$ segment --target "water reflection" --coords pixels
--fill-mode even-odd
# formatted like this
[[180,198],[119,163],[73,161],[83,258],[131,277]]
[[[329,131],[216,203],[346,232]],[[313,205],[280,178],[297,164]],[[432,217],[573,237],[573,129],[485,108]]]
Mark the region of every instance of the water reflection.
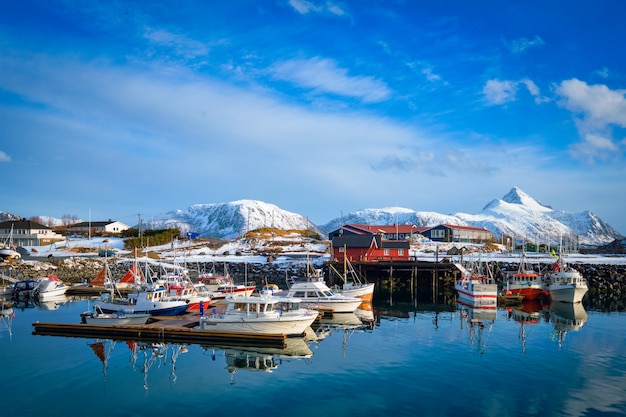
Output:
[[0,300],[0,332],[4,333],[5,332],[8,334],[10,342],[12,339],[12,330],[13,318],[15,317],[15,313],[11,302],[3,300]]
[[217,351],[223,351],[226,363],[226,368],[230,376],[230,383],[235,385],[235,374],[241,370],[251,372],[264,372],[271,373],[286,361],[291,360],[300,360],[312,358],[313,353],[309,347],[307,339],[300,337],[286,338],[285,347],[258,347],[236,346],[221,347],[203,346],[204,351],[211,353],[211,358],[215,360]]
[[588,315],[582,303],[574,303],[552,302],[549,309],[550,313],[549,318],[550,322],[554,324],[555,336],[559,349],[562,349],[567,333],[572,331],[576,332],[581,330],[585,325],[587,321]]
[[15,300],[12,302],[12,306],[16,309],[22,310],[27,309],[35,308],[41,310],[56,310],[67,303],[69,302],[68,298],[64,295],[58,295],[60,296],[48,297],[44,300],[40,300],[33,298],[27,298]]
[[497,310],[493,308],[487,308],[475,306],[463,303],[457,302],[457,308],[459,312],[461,329],[463,330],[467,329],[468,333],[468,342],[469,346],[475,349],[481,355],[485,352],[487,343],[488,337],[492,330],[497,317]]
[[543,308],[541,302],[538,300],[529,300],[527,301],[523,301],[520,306],[507,307],[507,319],[511,319],[520,324],[519,336],[518,336],[521,343],[521,353],[523,357],[526,353],[528,333],[532,332],[532,326],[541,322],[541,311]]

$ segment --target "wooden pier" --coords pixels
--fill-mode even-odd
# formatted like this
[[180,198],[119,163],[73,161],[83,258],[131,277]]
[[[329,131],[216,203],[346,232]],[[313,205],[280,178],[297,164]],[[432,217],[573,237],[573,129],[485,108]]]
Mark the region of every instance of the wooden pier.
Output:
[[122,340],[181,343],[217,343],[221,345],[286,347],[287,336],[283,334],[260,334],[233,332],[225,332],[196,329],[199,317],[195,315],[184,315],[186,316],[158,317],[152,322],[144,325],[131,325],[109,326],[84,324],[44,322],[36,322],[32,323],[34,335],[45,335],[90,338],[100,338]]

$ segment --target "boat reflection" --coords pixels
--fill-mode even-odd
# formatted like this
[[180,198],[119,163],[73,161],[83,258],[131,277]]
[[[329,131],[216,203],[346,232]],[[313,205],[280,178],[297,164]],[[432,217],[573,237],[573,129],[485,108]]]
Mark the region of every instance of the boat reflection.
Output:
[[103,378],[106,383],[108,364],[112,353],[117,344],[125,344],[130,351],[130,357],[129,361],[133,370],[138,371],[143,375],[143,386],[146,391],[149,389],[148,376],[150,369],[155,366],[158,368],[168,366],[168,362],[170,367],[170,378],[173,383],[177,381],[176,368],[176,363],[179,355],[187,352],[188,348],[186,344],[176,343],[121,341],[110,339],[95,339],[87,344],[102,363],[103,367]]
[[495,321],[497,317],[497,310],[490,307],[481,307],[460,302],[457,302],[457,310],[459,311],[461,327],[462,330],[468,329],[468,342],[469,346],[475,349],[481,356],[485,351],[488,337],[492,330]]
[[38,300],[34,298],[28,298],[15,300],[13,303],[13,307],[17,309],[23,310],[25,309],[36,308],[40,310],[57,310],[68,302],[68,298],[64,295],[57,295],[59,296],[48,297],[43,300]]
[[0,339],[2,336],[2,332],[6,331],[9,337],[9,340],[12,341],[12,324],[15,314],[12,303],[9,301],[4,300],[0,300]]
[[583,328],[587,321],[588,315],[582,303],[574,303],[554,301],[550,304],[549,317],[550,322],[554,325],[555,334],[559,349],[563,346],[567,333],[572,331],[576,332]]
[[522,355],[525,355],[527,342],[527,331],[526,326],[530,325],[534,325],[540,322],[541,318],[541,313],[543,306],[539,300],[528,300],[523,302],[518,306],[507,307],[507,319],[512,319],[521,324],[519,336],[522,348]]
[[344,357],[347,353],[347,344],[350,337],[357,332],[371,332],[375,325],[375,321],[373,311],[357,309],[354,313],[347,313],[325,314],[311,326],[314,332],[309,339],[314,342],[318,343],[337,333],[341,333],[343,338],[342,341],[342,350]]
[[230,376],[230,383],[235,384],[234,378],[236,373],[241,370],[251,372],[260,372],[271,373],[286,361],[308,359],[312,357],[313,353],[309,347],[307,339],[300,337],[294,337],[285,339],[285,347],[279,347],[225,346],[201,346],[206,352],[210,352],[214,361],[219,351],[223,352],[226,363],[226,368]]

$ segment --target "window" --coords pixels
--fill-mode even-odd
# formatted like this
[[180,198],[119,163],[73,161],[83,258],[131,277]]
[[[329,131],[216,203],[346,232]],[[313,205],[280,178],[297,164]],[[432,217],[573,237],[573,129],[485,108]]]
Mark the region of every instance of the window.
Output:
[[404,249],[398,249],[398,255],[400,256],[404,256]]
[[431,230],[431,237],[434,238],[444,238],[445,236],[445,231],[446,230],[442,229]]

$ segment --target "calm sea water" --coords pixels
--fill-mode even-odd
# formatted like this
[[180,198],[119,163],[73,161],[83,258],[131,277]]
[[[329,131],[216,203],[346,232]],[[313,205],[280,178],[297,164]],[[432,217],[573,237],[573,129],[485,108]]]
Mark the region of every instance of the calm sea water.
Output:
[[0,330],[0,378],[1,416],[227,416],[549,416],[626,416],[626,314],[585,311],[583,306],[560,305],[544,306],[531,305],[524,309],[500,309],[491,313],[458,306],[447,311],[420,311],[405,305],[373,305],[373,312],[360,312],[359,317],[339,315],[316,329],[317,340],[290,342],[290,350],[278,352],[266,349],[170,344],[135,344],[130,342],[68,337],[33,335],[33,321],[78,322],[80,313],[88,309],[88,300],[67,301],[50,311],[38,308],[14,308],[14,315],[2,318]]

